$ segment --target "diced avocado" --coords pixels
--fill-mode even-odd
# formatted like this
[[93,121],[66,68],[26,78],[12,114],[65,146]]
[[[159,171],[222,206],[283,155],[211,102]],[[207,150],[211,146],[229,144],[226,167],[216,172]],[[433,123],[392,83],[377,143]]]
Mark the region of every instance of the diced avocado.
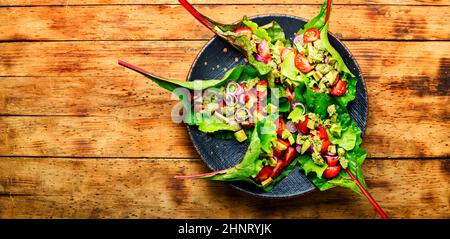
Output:
[[332,154],[336,154],[336,146],[335,145],[332,145],[328,146],[328,150],[327,148],[328,152],[330,152]]
[[312,156],[312,160],[313,160],[315,164],[320,165],[324,165],[325,161],[324,163],[324,160],[321,155],[320,152],[318,152],[314,151],[311,156]]
[[315,80],[319,81],[323,76],[321,73],[315,70],[313,71],[311,72],[313,72],[312,75],[313,76]]
[[247,138],[247,136],[244,130],[241,129],[241,130],[235,132],[234,135],[236,139],[240,142],[242,142],[246,140]]
[[304,154],[309,147],[311,146],[311,142],[309,140],[305,140],[302,145],[301,148],[302,146],[301,150],[301,154]]
[[234,120],[230,120],[229,122],[228,120],[228,124],[233,127],[235,131],[241,130],[241,128],[238,122]]
[[312,120],[309,119],[307,123],[307,127],[310,129],[315,129],[315,122],[316,121]]
[[332,64],[336,63],[336,59],[335,59],[332,57],[331,56],[328,60],[328,64],[330,65],[334,65]]
[[279,151],[283,151],[287,149],[287,146],[286,146],[282,143],[277,140],[276,145],[275,144],[276,149],[281,150]]
[[283,138],[281,139],[286,139],[291,136],[293,135],[289,132],[289,130],[288,129],[284,129],[281,136]]
[[267,85],[264,85],[260,84],[256,86],[256,91],[261,92],[265,92],[267,89]]
[[268,178],[262,182],[261,181],[261,185],[265,187],[269,185],[273,180],[270,176],[269,178]]
[[343,157],[340,156],[339,158],[339,162],[341,166],[345,169],[348,167],[348,161],[345,157],[341,156]]
[[307,45],[308,53],[308,57],[307,57],[310,63],[321,63],[323,60],[324,59],[324,55],[319,52],[312,44],[308,43]]
[[226,123],[228,123],[229,119],[223,115],[219,113],[216,111],[215,113],[214,111],[214,116],[219,119]]
[[323,50],[325,49],[323,45],[321,40],[319,39],[313,42],[314,47],[318,49]]
[[338,73],[336,70],[331,70],[331,71],[327,73],[324,77],[325,78],[324,80],[330,84],[328,85],[333,85],[337,77]]
[[292,145],[295,143],[295,139],[294,139],[293,135],[290,135],[288,138],[289,143]]
[[322,80],[321,83],[320,81],[318,85],[319,91],[319,92],[326,93],[328,92],[328,88],[326,86],[323,82]]
[[341,137],[341,131],[342,129],[340,124],[339,123],[335,123],[333,124],[332,124],[330,128],[330,132],[333,136],[337,137]]
[[327,64],[320,64],[316,65],[315,69],[321,73],[322,75],[326,75],[329,72],[334,69],[333,67]]
[[336,106],[335,104],[331,104],[331,105],[327,107],[327,111],[330,116],[336,113]]
[[317,136],[314,136],[313,139],[313,146],[314,152],[319,152],[319,154],[322,148],[322,143],[321,139]]
[[344,156],[345,152],[346,151],[342,148],[338,148],[338,151],[337,152],[339,156]]

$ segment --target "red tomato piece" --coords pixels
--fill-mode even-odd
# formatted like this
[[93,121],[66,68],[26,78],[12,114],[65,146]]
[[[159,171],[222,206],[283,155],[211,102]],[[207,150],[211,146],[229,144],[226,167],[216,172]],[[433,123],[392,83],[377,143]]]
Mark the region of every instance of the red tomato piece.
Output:
[[324,172],[322,176],[325,178],[333,178],[337,176],[340,171],[341,167],[342,166],[333,166],[331,167],[327,167]]
[[280,138],[277,138],[277,141],[282,144],[287,148],[285,149],[289,148],[290,144],[289,142],[284,140]]
[[326,159],[328,166],[332,167],[333,166],[337,165],[337,164],[339,160],[337,156],[332,156],[334,157],[327,157]]
[[325,153],[328,149],[329,144],[330,146],[330,141],[327,139],[321,139],[322,145],[321,153]]
[[317,128],[317,129],[319,133],[319,135],[318,135],[320,139],[328,139],[327,131],[326,131],[325,127],[324,127],[321,125],[320,124]]
[[295,151],[295,147],[288,147],[286,151],[285,152],[284,162],[286,166],[290,164],[295,158],[297,154],[296,149]]
[[290,103],[291,102],[292,102],[294,98],[294,96],[290,90],[288,89],[290,88],[286,88],[285,93],[286,91],[286,95]]
[[264,166],[260,171],[257,176],[256,175],[255,181],[260,182],[261,182],[265,180],[270,177],[271,173],[272,175],[273,167],[269,166]]
[[318,29],[314,28],[310,28],[304,33],[303,37],[303,41],[305,44],[308,43],[313,42],[319,39],[320,39],[320,33]]
[[296,54],[296,52],[294,48],[288,47],[287,48],[283,48],[283,50],[281,52],[280,57],[281,61],[284,61],[285,56],[290,52],[294,52],[292,53]]
[[266,59],[270,59],[271,58],[270,47],[269,49],[269,44],[266,40],[262,40],[262,42],[258,44],[258,52],[259,56],[260,56]]
[[309,62],[307,58],[306,58],[304,54],[297,54],[295,57],[295,62],[294,62],[297,69],[304,73],[308,73],[309,72],[312,70],[312,66]]
[[277,133],[280,137],[282,134],[282,133],[286,127],[284,120],[280,117],[275,123],[277,129]]
[[297,127],[299,131],[303,134],[308,134],[310,130],[307,126],[308,120],[308,116],[305,116],[305,120],[299,123],[298,123]]
[[338,80],[336,84],[332,89],[330,92],[332,95],[337,96],[342,96],[346,91],[346,87],[347,83],[345,81],[339,80]]

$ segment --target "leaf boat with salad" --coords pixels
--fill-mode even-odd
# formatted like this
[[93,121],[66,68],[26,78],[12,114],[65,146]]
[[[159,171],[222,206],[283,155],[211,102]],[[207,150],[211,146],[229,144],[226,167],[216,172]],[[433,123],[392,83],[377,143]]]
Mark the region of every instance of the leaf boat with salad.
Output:
[[362,141],[361,130],[350,117],[347,107],[348,103],[355,99],[357,78],[348,69],[339,53],[332,47],[328,39],[328,29],[331,10],[331,1],[326,1],[317,16],[299,29],[292,42],[287,38],[281,26],[275,21],[261,26],[245,17],[238,23],[231,25],[220,24],[199,13],[186,1],[180,0],[181,4],[203,24],[237,48],[247,59],[249,64],[236,67],[230,70],[220,79],[185,81],[164,79],[120,60],[118,63],[142,74],[179,97],[183,108],[182,116],[185,123],[197,127],[201,131],[223,139],[234,139],[240,142],[249,142],[248,148],[241,162],[224,170],[189,176],[177,176],[182,179],[195,178],[225,181],[245,181],[268,192],[297,166],[321,192],[334,187],[345,187],[365,196],[384,219],[388,217],[367,191],[361,167],[367,154],[360,146]]

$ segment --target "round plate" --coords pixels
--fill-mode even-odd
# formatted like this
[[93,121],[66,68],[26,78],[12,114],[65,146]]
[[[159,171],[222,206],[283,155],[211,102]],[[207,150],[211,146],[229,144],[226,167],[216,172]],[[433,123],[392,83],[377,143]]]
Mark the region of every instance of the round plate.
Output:
[[[188,75],[188,80],[191,81],[197,79],[220,79],[226,71],[236,66],[246,64],[241,53],[224,40],[215,36],[205,45],[198,55],[193,64]],[[241,161],[248,147],[248,143],[240,143],[235,140],[220,140],[215,138],[211,135],[203,133],[194,126],[188,126],[188,131],[192,141],[198,153],[209,168],[215,171],[231,167]],[[309,192],[315,190],[315,186],[299,171],[297,166],[289,175],[273,187],[271,191],[266,192],[259,188],[251,184],[243,182],[236,182],[230,183],[233,187],[253,195],[270,198],[286,198],[301,195]],[[329,33],[329,39],[332,45],[342,56],[346,64],[358,80],[356,91],[356,98],[354,102],[349,104],[350,116],[364,132],[366,125],[366,121],[368,109],[368,103],[367,94],[364,81],[359,67],[354,58],[346,47],[333,35]],[[263,15],[250,18],[261,26],[274,20],[278,22],[284,30],[286,35],[291,41],[295,33],[299,29],[306,23],[306,20],[292,16],[282,15]],[[228,50],[224,52],[225,47]]]

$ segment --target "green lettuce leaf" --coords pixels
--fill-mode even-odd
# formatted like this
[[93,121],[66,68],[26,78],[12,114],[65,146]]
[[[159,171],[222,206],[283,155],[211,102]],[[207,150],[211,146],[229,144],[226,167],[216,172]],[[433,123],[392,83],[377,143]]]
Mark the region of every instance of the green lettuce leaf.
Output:
[[311,174],[309,173],[315,173],[315,177],[322,179],[323,172],[324,172],[327,167],[327,165],[326,164],[322,165],[317,165],[312,159],[310,155],[305,155],[307,154],[297,157],[297,160],[300,164],[300,169],[302,169],[307,176]]
[[357,138],[360,137],[361,131],[356,125],[353,121],[350,126],[344,131],[341,131],[341,136],[340,138],[336,137],[328,131],[329,139],[332,144],[337,144],[341,147],[348,151],[354,149],[356,145],[357,141]]
[[307,88],[306,91],[305,96],[306,106],[309,112],[313,112],[317,114],[323,119],[328,115],[327,110],[328,106],[332,104],[332,99],[329,95],[322,93],[311,90],[313,89]]
[[297,80],[297,76],[301,73],[300,72],[295,66],[294,60],[295,56],[296,55],[292,52],[289,52],[285,57],[283,62],[280,64],[281,70],[282,71],[280,71],[282,75],[292,80]]
[[266,163],[266,160],[260,159],[261,149],[261,142],[255,128],[251,138],[249,146],[246,152],[242,161],[236,165],[219,173],[212,175],[201,177],[201,179],[205,179],[223,181],[242,181],[253,182],[252,178],[256,176],[263,167],[264,163]]

